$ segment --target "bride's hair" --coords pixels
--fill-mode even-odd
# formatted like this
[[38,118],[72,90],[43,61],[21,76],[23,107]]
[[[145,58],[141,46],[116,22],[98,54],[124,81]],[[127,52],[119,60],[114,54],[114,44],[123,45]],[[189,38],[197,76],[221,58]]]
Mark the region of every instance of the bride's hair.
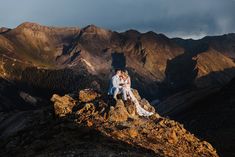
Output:
[[128,78],[129,76],[127,71],[125,70],[121,72],[123,73],[122,74],[124,78]]

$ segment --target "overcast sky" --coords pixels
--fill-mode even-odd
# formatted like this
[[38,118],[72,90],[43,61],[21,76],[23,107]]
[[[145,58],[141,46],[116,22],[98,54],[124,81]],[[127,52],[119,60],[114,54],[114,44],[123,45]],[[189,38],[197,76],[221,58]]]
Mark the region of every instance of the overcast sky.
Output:
[[0,0],[0,27],[8,27],[13,28],[25,21],[36,22],[44,25],[59,26],[76,26],[83,27],[89,24],[94,24],[98,26],[118,31],[122,31],[130,29],[136,29],[142,32],[149,31],[154,31],[158,33],[163,33],[170,37],[194,38],[195,39],[200,38],[206,35],[218,35],[233,32],[235,32],[235,0]]

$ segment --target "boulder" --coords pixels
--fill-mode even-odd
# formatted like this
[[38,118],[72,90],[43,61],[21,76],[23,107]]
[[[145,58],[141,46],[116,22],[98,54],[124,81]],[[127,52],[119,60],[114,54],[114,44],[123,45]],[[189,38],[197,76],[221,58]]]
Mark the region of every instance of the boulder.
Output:
[[67,95],[63,96],[62,97],[56,94],[54,94],[51,99],[52,102],[54,102],[54,107],[55,115],[60,116],[58,117],[63,117],[67,115],[68,114],[72,113],[73,106],[74,107],[77,103],[77,101],[72,98],[71,97]]
[[138,136],[138,132],[137,129],[132,127],[132,128],[129,129],[128,132],[131,138],[136,138]]
[[136,108],[134,103],[128,100],[125,104],[125,106],[127,110],[131,117],[132,116],[133,117],[134,116],[138,113],[136,113]]
[[79,93],[79,100],[80,102],[84,102],[85,103],[90,102],[94,100],[99,97],[100,97],[100,94],[99,94],[95,91],[91,89],[83,89],[85,90],[81,90]]
[[126,121],[128,119],[129,115],[129,114],[122,100],[117,100],[116,105],[115,107],[111,106],[110,109],[109,114],[108,112],[109,117],[109,121],[120,122]]
[[174,144],[178,142],[178,138],[174,130],[173,130],[169,132],[168,135],[168,142]]
[[33,105],[36,105],[37,103],[37,99],[32,96],[29,94],[24,92],[20,92],[19,95],[24,101]]

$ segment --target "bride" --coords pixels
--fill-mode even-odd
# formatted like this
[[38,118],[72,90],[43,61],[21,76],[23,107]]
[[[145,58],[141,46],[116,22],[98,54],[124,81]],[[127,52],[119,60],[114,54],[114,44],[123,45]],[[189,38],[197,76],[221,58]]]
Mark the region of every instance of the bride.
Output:
[[145,109],[141,107],[137,99],[134,95],[131,89],[131,81],[127,71],[124,72],[123,71],[121,76],[122,76],[123,87],[121,87],[125,89],[123,90],[125,90],[128,97],[135,105],[137,113],[141,116],[150,116],[154,114],[153,112],[146,111]]

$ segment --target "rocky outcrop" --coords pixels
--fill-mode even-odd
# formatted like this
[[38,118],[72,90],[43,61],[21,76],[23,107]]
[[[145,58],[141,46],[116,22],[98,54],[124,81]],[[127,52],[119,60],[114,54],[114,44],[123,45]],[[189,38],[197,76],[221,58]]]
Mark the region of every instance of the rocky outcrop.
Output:
[[[32,93],[21,92],[20,87],[14,83],[0,78],[0,141],[0,156],[17,156],[21,157],[40,156],[85,156],[83,157],[92,156],[121,156],[125,157],[136,156],[154,156],[154,153],[140,147],[135,147],[121,141],[118,141],[103,135],[99,132],[93,129],[82,126],[79,126],[68,118],[68,107],[67,105],[74,101],[70,96],[66,96],[60,99],[62,97],[54,97],[53,99],[58,102],[57,105],[58,113],[66,113],[66,116],[62,116],[59,120],[54,118],[54,108],[47,101],[43,101],[36,97],[31,97]],[[31,102],[31,98],[37,99],[37,106]],[[66,101],[68,103],[63,105]],[[76,96],[78,99],[78,94]]]
[[72,108],[76,105],[76,101],[73,100],[70,96],[66,95],[64,97],[60,97],[57,95],[53,95],[53,98],[52,96],[51,101],[55,102],[54,106],[55,114],[58,116],[63,117],[67,115],[68,114],[72,113]]
[[87,89],[83,90],[82,89],[79,93],[79,99],[80,101],[85,103],[93,101],[97,98],[100,97],[100,94],[99,94],[93,90]]
[[127,121],[127,120],[129,116],[129,114],[126,108],[125,107],[124,103],[120,100],[118,100],[115,105],[115,107],[111,107],[109,112],[108,113],[108,117],[110,121],[115,122],[122,122]]
[[[143,148],[150,150],[154,152],[156,156],[180,156],[184,157],[191,156],[218,156],[215,150],[209,143],[200,140],[194,136],[184,129],[182,125],[175,121],[164,118],[160,116],[156,113],[149,118],[139,117],[136,112],[132,113],[127,109],[131,102],[124,103],[120,98],[116,102],[107,98],[99,97],[90,101],[86,103],[78,99],[69,98],[69,99],[65,96],[60,97],[57,95],[53,95],[59,99],[52,99],[54,103],[55,113],[59,116],[68,115],[64,117],[72,121],[78,126],[85,126],[93,129],[101,133],[106,136],[116,140],[122,141],[131,145]],[[61,103],[68,107],[73,106],[72,112],[68,111],[66,115],[64,110],[57,110],[56,106],[59,103]],[[85,91],[80,91],[80,93],[88,93]],[[142,103],[148,103],[145,99]],[[60,100],[66,99],[64,103]],[[75,101],[77,104],[73,105]],[[67,100],[70,100],[69,104]]]

